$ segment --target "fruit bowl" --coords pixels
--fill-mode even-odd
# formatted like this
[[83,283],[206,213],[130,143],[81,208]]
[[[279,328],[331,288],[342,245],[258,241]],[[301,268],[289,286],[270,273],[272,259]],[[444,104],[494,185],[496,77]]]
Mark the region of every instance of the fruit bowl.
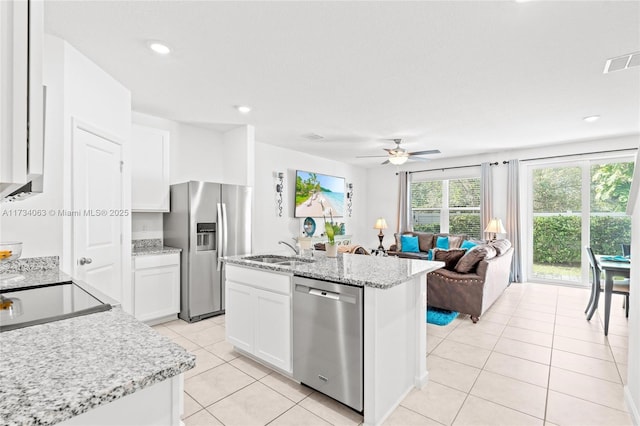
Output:
[[22,242],[0,242],[0,264],[5,262],[10,261],[17,259],[21,256],[22,248]]

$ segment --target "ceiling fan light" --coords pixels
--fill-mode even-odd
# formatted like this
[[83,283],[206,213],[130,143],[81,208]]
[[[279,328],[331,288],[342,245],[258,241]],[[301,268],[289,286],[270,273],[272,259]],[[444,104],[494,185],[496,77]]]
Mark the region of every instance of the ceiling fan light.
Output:
[[397,156],[390,156],[389,158],[389,162],[392,164],[397,165],[401,165],[405,163],[408,159],[408,156],[406,155],[399,155]]

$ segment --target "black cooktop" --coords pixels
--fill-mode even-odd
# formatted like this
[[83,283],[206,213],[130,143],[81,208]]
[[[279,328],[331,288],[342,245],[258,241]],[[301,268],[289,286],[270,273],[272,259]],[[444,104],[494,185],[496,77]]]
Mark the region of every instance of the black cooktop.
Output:
[[10,289],[0,291],[0,332],[8,331],[21,328],[109,310],[112,306],[102,302],[85,290],[71,281],[67,281],[34,287],[26,287]]

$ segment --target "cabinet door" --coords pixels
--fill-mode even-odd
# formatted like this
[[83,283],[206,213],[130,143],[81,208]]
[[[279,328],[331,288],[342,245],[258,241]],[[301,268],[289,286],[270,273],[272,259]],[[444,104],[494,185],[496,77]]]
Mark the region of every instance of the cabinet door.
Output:
[[143,212],[169,212],[169,132],[164,130],[156,129],[134,124],[132,128],[132,141],[131,145],[132,159],[132,210]]
[[255,290],[250,287],[227,280],[226,283],[226,297],[225,320],[226,336],[228,341],[236,347],[252,354],[254,350],[254,310],[253,291]]
[[292,372],[291,357],[291,308],[290,296],[275,293],[254,288],[255,311],[256,315],[255,322],[255,342],[254,355],[275,366],[287,372]]
[[147,321],[171,315],[177,314],[180,309],[179,282],[180,278],[180,269],[178,265],[167,266],[145,269],[135,271],[134,294],[134,313],[136,318],[141,321]]

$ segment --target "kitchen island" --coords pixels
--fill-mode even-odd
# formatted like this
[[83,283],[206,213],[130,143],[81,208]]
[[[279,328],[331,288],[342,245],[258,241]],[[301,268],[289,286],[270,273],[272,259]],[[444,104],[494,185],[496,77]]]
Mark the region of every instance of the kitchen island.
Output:
[[226,258],[227,282],[226,288],[227,300],[226,320],[227,338],[238,350],[295,379],[292,366],[292,349],[296,343],[292,337],[293,287],[297,276],[336,284],[362,288],[363,338],[363,413],[365,425],[379,425],[386,419],[413,387],[420,388],[427,383],[426,356],[426,274],[441,267],[444,263],[418,260],[345,254],[330,259],[320,252],[312,259],[290,257],[281,262],[274,256],[238,256]]
[[[194,367],[195,357],[122,310],[116,305],[111,310],[17,329],[0,333],[0,423],[9,425],[52,424],[77,425],[108,425],[179,424],[182,408],[183,388],[182,373]],[[69,276],[56,270],[21,272],[25,279],[8,281],[0,287],[16,289],[70,280]]]

